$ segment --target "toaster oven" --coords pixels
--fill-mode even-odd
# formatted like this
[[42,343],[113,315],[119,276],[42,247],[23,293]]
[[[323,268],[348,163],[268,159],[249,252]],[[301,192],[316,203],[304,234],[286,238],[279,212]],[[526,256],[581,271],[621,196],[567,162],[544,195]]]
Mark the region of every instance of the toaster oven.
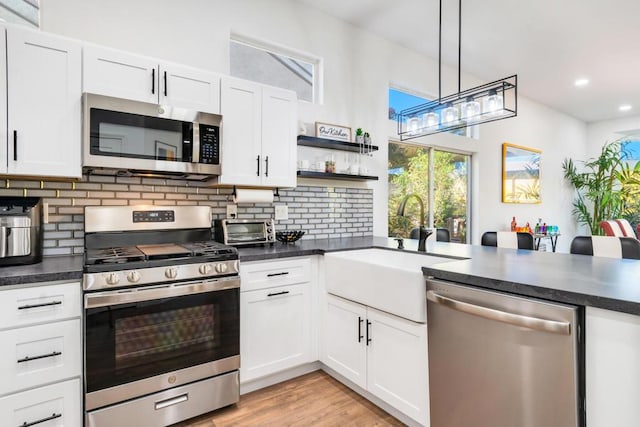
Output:
[[224,244],[238,246],[242,245],[273,244],[275,241],[275,229],[273,219],[220,219],[214,221],[214,232],[215,240]]

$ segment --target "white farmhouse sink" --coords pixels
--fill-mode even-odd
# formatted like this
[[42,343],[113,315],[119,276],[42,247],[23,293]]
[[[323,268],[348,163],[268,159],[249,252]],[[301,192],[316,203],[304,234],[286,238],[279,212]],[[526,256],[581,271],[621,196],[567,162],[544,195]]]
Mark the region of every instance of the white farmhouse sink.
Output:
[[366,249],[331,253],[325,253],[326,288],[329,293],[417,322],[426,323],[426,286],[421,267],[452,261],[448,258],[405,252],[380,249]]

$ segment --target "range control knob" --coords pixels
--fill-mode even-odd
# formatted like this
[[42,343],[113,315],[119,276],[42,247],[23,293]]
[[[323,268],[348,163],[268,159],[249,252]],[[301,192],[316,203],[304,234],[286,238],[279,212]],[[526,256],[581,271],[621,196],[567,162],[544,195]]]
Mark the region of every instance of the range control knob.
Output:
[[119,276],[115,273],[109,273],[106,278],[106,280],[107,284],[111,285],[115,285],[119,283]]
[[228,266],[224,263],[219,263],[215,265],[215,268],[216,272],[221,274],[227,272],[228,268]]
[[178,272],[177,268],[173,267],[170,267],[165,270],[165,276],[170,279],[174,279],[177,277],[178,273]]
[[211,274],[212,268],[211,264],[201,264],[199,268],[199,272],[203,275]]
[[140,273],[136,271],[132,271],[127,274],[127,280],[132,283],[137,283],[139,280],[140,282],[141,277]]

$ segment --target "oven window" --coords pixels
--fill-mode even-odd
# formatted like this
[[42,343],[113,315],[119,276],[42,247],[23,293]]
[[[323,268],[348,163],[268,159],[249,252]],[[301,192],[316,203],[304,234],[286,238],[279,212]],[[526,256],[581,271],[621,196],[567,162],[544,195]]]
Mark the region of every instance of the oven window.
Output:
[[86,364],[87,392],[90,392],[221,359],[239,354],[239,289],[231,289],[166,299],[91,309],[86,310]]
[[227,233],[230,239],[234,241],[251,240],[265,240],[264,223],[239,223],[235,224],[227,224]]
[[190,162],[192,158],[192,123],[180,121],[98,109],[92,108],[90,114],[90,154],[143,159]]

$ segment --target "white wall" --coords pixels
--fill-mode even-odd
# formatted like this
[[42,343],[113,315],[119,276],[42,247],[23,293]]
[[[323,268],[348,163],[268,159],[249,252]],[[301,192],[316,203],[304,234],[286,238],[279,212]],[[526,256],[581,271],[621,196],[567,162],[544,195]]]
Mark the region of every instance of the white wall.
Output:
[[[279,44],[324,58],[324,105],[300,104],[300,120],[309,123],[323,121],[367,129],[381,149],[370,162],[372,172],[380,176],[381,181],[362,184],[374,188],[374,235],[386,235],[387,221],[386,183],[387,143],[389,132],[387,89],[390,83],[425,93],[437,94],[437,62],[396,45],[323,13],[289,0],[185,0],[179,1],[159,0],[109,0],[48,0],[41,4],[42,30],[223,73],[229,70],[229,34],[233,32]],[[535,222],[538,217],[558,225],[565,235],[573,234],[574,228],[570,215],[571,193],[562,180],[560,165],[564,157],[583,155],[586,128],[583,123],[519,96],[519,117],[481,126],[481,140],[475,141],[451,135],[431,136],[422,140],[426,143],[474,153],[473,241],[478,243],[481,231],[507,228],[512,216],[516,216],[519,222]],[[501,145],[504,141],[542,150],[542,205],[501,204]],[[454,92],[457,86],[455,69],[445,68],[443,72],[443,94]],[[463,88],[476,84],[477,80],[463,75]],[[559,241],[560,250],[567,250],[570,237],[564,237]]]

